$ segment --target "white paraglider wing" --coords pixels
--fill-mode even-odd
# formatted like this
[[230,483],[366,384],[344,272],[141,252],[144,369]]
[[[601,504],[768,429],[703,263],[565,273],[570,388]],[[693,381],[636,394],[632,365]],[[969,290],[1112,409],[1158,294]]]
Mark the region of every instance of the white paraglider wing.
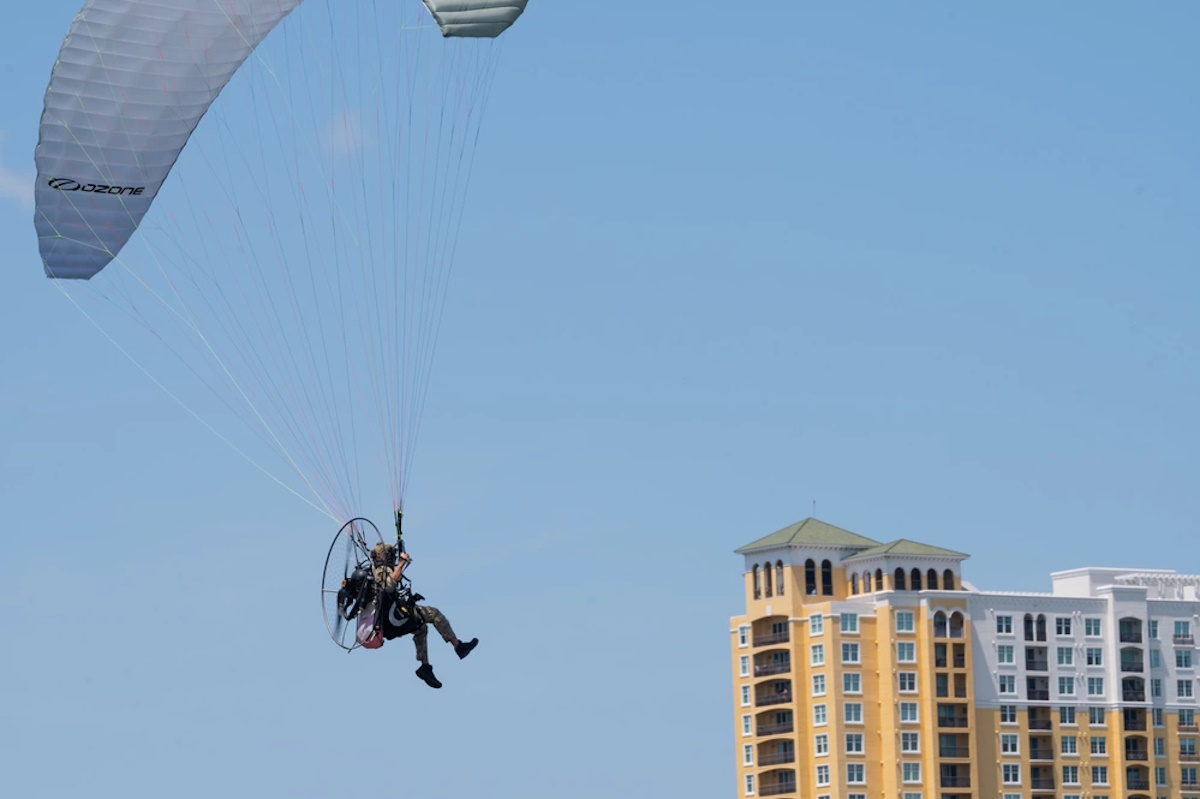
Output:
[[474,37],[496,37],[513,24],[526,8],[527,0],[422,0],[433,16],[445,36]]
[[301,1],[289,0],[88,0],[70,26],[51,74],[35,154],[37,171],[35,222],[46,275],[56,278],[91,278],[117,256],[140,223],[197,124],[235,72],[269,32]]

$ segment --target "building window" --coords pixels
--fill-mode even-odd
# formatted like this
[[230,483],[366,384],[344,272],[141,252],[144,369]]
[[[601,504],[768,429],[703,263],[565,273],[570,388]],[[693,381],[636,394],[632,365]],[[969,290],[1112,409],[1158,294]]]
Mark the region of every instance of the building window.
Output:
[[771,597],[773,592],[772,565],[768,562],[764,567],[764,573],[765,593],[766,597]]
[[1189,698],[1193,696],[1193,685],[1191,680],[1177,680],[1177,693],[1180,698]]
[[814,614],[809,617],[810,636],[818,636],[823,635],[823,616],[820,614]]
[[1060,743],[1061,747],[1061,753],[1065,756],[1073,756],[1078,754],[1077,747],[1077,737],[1073,735],[1062,736]]
[[1000,645],[997,649],[997,659],[999,664],[1015,664],[1015,647],[1012,645]]
[[1058,677],[1058,686],[1059,694],[1066,696],[1074,695],[1075,691],[1074,682],[1074,678],[1067,676]]
[[1094,785],[1108,785],[1108,770],[1107,766],[1092,766],[1092,781]]
[[917,723],[919,720],[918,708],[919,706],[917,702],[902,702],[899,704],[900,712],[900,719],[902,723]]
[[1152,669],[1156,669],[1161,668],[1160,652],[1156,649],[1152,649],[1149,654],[1150,656],[1150,665]]
[[916,662],[915,646],[915,642],[897,642],[897,662],[910,663]]
[[1107,755],[1107,741],[1106,736],[1093,735],[1090,739],[1090,751],[1093,756],[1103,756]]
[[1093,648],[1089,647],[1086,651],[1086,665],[1091,666],[1103,666],[1103,650],[1100,648]]
[[1014,764],[1004,763],[1002,766],[1002,776],[1003,784],[1010,785],[1020,785],[1021,781],[1021,770],[1019,764]]
[[1148,623],[1148,629],[1149,637],[1153,639],[1158,639],[1158,620],[1150,620]]
[[1016,694],[1015,683],[1015,675],[1008,674],[998,675],[999,693],[1002,694]]
[[753,744],[745,744],[743,747],[743,764],[748,766],[753,764]]
[[827,722],[826,704],[819,704],[813,706],[813,717],[815,726],[824,726]]
[[826,679],[824,674],[816,674],[812,676],[812,690],[813,696],[823,696],[826,692]]
[[817,782],[818,786],[826,786],[830,784],[830,769],[828,765],[818,765],[816,770]]
[[1085,635],[1088,637],[1099,637],[1101,634],[1101,618],[1085,618]]
[[750,686],[744,684],[741,688],[741,706],[750,706]]
[[847,754],[862,754],[864,750],[863,747],[864,736],[860,733],[848,733],[845,737],[846,748],[845,750]]
[[745,777],[745,795],[754,795],[754,774],[747,774]]
[[858,633],[858,618],[857,614],[851,613],[840,613],[840,628],[842,633]]
[[1104,677],[1088,677],[1088,696],[1102,696],[1104,693]]
[[1006,734],[1000,736],[1002,754],[1011,755],[1017,755],[1021,752],[1019,744],[1020,738],[1018,734]]
[[906,633],[914,632],[914,614],[910,611],[898,611],[896,614],[896,628],[897,632]]
[[778,596],[784,596],[784,585],[785,587],[784,571],[782,562],[781,560],[776,562],[777,592]]
[[856,643],[842,643],[842,663],[854,664],[859,663],[859,645]]
[[848,724],[861,724],[863,720],[862,713],[862,704],[857,702],[846,702],[844,705],[844,721]]
[[1056,617],[1056,634],[1059,636],[1068,636],[1072,634],[1071,617]]
[[828,737],[826,734],[816,735],[814,741],[814,747],[815,755],[819,756],[828,755]]
[[738,628],[739,642],[739,647],[748,647],[749,629],[749,625],[743,625]]
[[1069,647],[1057,647],[1057,664],[1060,666],[1068,666],[1073,665],[1073,649]]
[[1012,634],[1012,615],[998,615],[996,618],[996,626],[998,634]]
[[805,589],[806,595],[817,595],[816,570],[815,560],[809,559],[805,563]]
[[860,763],[851,763],[846,766],[847,782],[851,784],[861,784],[865,783],[865,771],[864,764]]
[[815,644],[810,647],[811,656],[810,661],[811,665],[816,666],[823,665],[825,661],[824,656],[824,649],[823,644]]
[[859,578],[857,573],[851,575],[851,592],[853,596],[859,594]]
[[1158,678],[1153,678],[1151,681],[1151,694],[1152,698],[1161,698],[1163,694],[1162,687],[1162,680]]
[[915,754],[920,752],[920,733],[916,732],[901,732],[901,751],[905,753],[911,753]]
[[748,736],[752,734],[752,717],[749,715],[742,715],[742,733],[744,736]]
[[1176,652],[1176,667],[1182,669],[1192,669],[1192,650],[1186,649],[1178,649]]
[[861,681],[861,674],[857,672],[847,672],[843,674],[843,692],[850,694],[862,694]]
[[1063,785],[1079,785],[1078,765],[1064,765],[1062,768]]
[[917,691],[916,678],[917,676],[915,672],[898,672],[899,691],[902,693],[914,693]]
[[1000,708],[1001,724],[1017,724],[1017,707],[1010,705],[1002,705]]
[[1076,725],[1076,711],[1074,707],[1070,706],[1062,706],[1059,708],[1060,722],[1061,725]]
[[823,595],[831,596],[834,595],[832,569],[832,563],[828,560],[822,561],[822,591]]
[[921,783],[921,764],[918,762],[904,762],[902,765],[902,777],[904,783]]
[[743,655],[739,659],[740,676],[745,677],[749,676],[749,656]]
[[1104,707],[1089,707],[1089,724],[1093,726],[1103,726],[1106,724]]
[[1156,767],[1156,787],[1166,787],[1167,783],[1167,769],[1164,767]]

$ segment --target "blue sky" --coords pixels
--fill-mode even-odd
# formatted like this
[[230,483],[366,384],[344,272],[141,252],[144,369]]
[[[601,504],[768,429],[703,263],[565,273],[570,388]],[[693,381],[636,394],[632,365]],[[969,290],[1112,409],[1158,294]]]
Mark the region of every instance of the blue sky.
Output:
[[408,506],[417,587],[480,647],[461,664],[436,637],[430,651],[446,688],[434,693],[416,680],[410,642],[345,656],[327,641],[317,601],[317,576],[335,525],[264,478],[147,381],[43,278],[28,200],[42,93],[76,3],[53,0],[11,12],[0,33],[0,295],[7,303],[0,320],[0,498],[8,530],[0,570],[3,699],[0,703],[1,794],[50,796],[241,795],[326,796],[354,781],[351,768],[376,768],[389,796],[723,796],[735,790],[727,626],[741,599],[739,544],[811,514],[876,539],[913,538],[971,553],[964,575],[983,589],[1044,590],[1050,571],[1089,564],[1200,569],[1197,546],[1200,236],[1197,10],[1192,4],[882,8],[773,3],[744,12],[713,2],[647,4],[628,11],[535,0],[507,41],[476,166]]

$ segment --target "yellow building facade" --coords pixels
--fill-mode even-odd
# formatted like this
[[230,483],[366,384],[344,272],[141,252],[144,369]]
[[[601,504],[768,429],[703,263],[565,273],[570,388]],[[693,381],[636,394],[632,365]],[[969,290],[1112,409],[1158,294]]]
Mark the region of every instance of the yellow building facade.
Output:
[[744,558],[745,612],[730,620],[737,796],[775,796],[808,799],[1026,799],[1199,798],[1193,627],[1200,619],[1200,579],[1167,571],[1084,569],[1054,574],[1051,594],[983,593],[962,580],[963,553],[903,539],[885,544],[809,517],[736,550]]

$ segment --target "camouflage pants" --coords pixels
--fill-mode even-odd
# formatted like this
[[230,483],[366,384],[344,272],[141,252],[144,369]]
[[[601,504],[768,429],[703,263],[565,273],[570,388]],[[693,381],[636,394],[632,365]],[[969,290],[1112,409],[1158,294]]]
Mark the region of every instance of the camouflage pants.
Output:
[[427,637],[428,633],[428,625],[432,624],[447,644],[456,638],[448,619],[435,607],[417,605],[415,610],[424,623],[413,633],[413,639],[416,650],[417,660],[423,663],[428,661]]

